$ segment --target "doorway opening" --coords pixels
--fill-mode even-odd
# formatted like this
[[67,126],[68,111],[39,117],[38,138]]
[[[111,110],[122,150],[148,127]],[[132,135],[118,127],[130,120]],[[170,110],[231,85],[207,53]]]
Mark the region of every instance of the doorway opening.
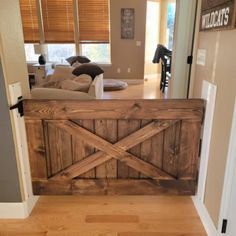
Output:
[[161,63],[155,65],[152,61],[158,44],[162,44],[167,48],[172,51],[173,47],[174,29],[175,22],[176,4],[176,0],[166,0],[162,1],[158,0],[147,0],[146,24],[145,57],[145,63],[144,67],[145,69],[144,75],[146,80],[153,79],[157,81],[156,85],[159,87],[160,78],[161,70]]

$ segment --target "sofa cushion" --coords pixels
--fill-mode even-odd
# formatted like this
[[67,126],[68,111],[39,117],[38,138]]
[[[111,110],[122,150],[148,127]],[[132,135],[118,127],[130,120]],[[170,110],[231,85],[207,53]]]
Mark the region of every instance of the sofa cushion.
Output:
[[78,91],[85,92],[87,93],[92,82],[92,78],[90,76],[86,75],[81,75],[71,80],[65,80],[61,82],[61,88],[67,90]]
[[96,98],[89,95],[89,94],[77,91],[72,91],[60,89],[48,88],[35,88],[31,90],[31,94],[30,98],[35,99],[59,99],[78,100],[89,100],[94,99]]
[[69,66],[59,66],[55,68],[54,72],[51,77],[50,80],[50,82],[55,82],[62,81],[67,79],[71,79],[75,77],[72,73],[74,68]]
[[72,56],[66,59],[66,61],[72,65],[76,62],[81,63],[79,64],[88,63],[90,62],[90,59],[85,56]]
[[104,71],[104,70],[96,64],[94,63],[87,63],[83,64],[75,68],[72,73],[76,76],[78,76],[84,74],[90,75],[92,78],[93,79],[97,76],[105,72]]

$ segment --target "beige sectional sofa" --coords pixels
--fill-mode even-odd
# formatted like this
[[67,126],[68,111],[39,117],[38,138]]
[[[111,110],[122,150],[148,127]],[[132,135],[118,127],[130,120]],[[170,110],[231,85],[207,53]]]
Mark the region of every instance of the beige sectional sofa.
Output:
[[85,100],[98,99],[102,99],[103,97],[103,74],[99,74],[101,75],[96,76],[89,88],[88,93],[77,91],[72,91],[63,89],[51,88],[37,87],[32,89],[31,91],[30,98],[35,99],[62,99]]

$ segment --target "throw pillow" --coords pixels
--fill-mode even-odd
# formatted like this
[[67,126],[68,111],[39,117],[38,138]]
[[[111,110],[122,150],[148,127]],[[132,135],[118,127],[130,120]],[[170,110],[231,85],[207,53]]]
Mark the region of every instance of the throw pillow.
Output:
[[85,63],[89,63],[90,61],[90,59],[84,56],[72,56],[66,59],[66,61],[72,65],[76,62],[78,62],[82,64]]
[[70,80],[65,80],[61,82],[61,88],[66,90],[79,91],[87,93],[92,82],[92,78],[90,76],[86,75],[82,75]]
[[104,74],[104,70],[96,64],[94,63],[86,63],[74,69],[72,73],[76,76],[78,76],[84,74],[90,75],[92,78],[93,79],[98,75],[102,74],[103,72]]
[[55,82],[62,81],[67,79],[71,79],[75,77],[72,73],[74,68],[69,66],[65,67],[66,66],[60,67],[62,66],[57,66],[59,67],[56,67],[52,76],[51,77],[50,82]]
[[72,66],[74,68],[78,67],[79,66],[83,64],[81,63],[80,63],[77,61],[73,63]]

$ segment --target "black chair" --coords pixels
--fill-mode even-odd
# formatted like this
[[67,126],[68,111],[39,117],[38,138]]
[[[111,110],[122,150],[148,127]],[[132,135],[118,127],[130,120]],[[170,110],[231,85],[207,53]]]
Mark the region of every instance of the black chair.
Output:
[[168,87],[168,79],[172,78],[171,77],[171,67],[172,51],[169,50],[164,46],[160,44],[158,44],[153,60],[153,63],[158,63],[161,61],[162,72],[161,73],[160,89],[163,93],[164,92],[166,87]]

